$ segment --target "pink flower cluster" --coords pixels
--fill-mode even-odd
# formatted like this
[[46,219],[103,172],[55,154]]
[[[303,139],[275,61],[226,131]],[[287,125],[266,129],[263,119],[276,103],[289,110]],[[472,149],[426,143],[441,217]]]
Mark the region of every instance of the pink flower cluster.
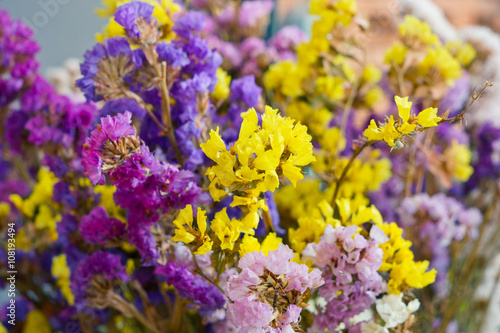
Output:
[[270,251],[267,257],[261,252],[250,252],[240,259],[238,267],[242,269],[240,274],[231,276],[228,281],[227,296],[233,301],[228,306],[228,318],[239,332],[294,332],[293,326],[298,323],[300,314],[304,305],[303,299],[308,290],[321,286],[324,282],[318,269],[309,272],[308,266],[289,261],[295,256],[293,252],[287,245],[280,245],[276,251]]
[[324,286],[319,290],[320,294],[328,303],[325,309],[318,314],[314,321],[316,326],[321,329],[336,327],[342,322],[349,327],[349,319],[367,309],[376,301],[376,297],[386,289],[386,285],[378,271],[383,262],[383,250],[378,246],[389,240],[381,229],[375,225],[370,229],[369,239],[358,233],[358,226],[339,227],[335,228],[328,224],[319,243],[310,243],[303,252],[303,259],[310,259],[316,267],[322,269],[325,282]]

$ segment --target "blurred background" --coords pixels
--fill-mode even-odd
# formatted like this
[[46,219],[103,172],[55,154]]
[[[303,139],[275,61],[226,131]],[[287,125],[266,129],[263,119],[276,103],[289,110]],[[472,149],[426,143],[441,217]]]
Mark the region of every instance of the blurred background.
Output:
[[[21,19],[36,32],[36,38],[43,47],[39,57],[42,67],[42,73],[51,67],[62,65],[66,59],[73,57],[81,58],[85,51],[95,43],[95,33],[99,32],[106,22],[94,14],[94,9],[100,5],[101,0],[0,0],[0,7],[8,10],[14,19]],[[404,5],[417,0],[392,0],[388,1],[374,0],[358,0],[359,9],[365,18],[378,27],[378,32],[368,40],[371,60],[376,62],[382,58],[383,50],[389,46],[395,38],[397,31],[397,22],[393,21]],[[446,19],[455,26],[459,28],[468,25],[486,25],[498,33],[500,30],[500,20],[496,19],[500,13],[500,0],[436,0],[432,1],[441,8]],[[276,0],[277,5],[274,13],[273,32],[285,24],[298,24],[307,32],[311,19],[305,16],[308,10],[308,0]],[[428,0],[419,0],[419,4],[429,2]]]

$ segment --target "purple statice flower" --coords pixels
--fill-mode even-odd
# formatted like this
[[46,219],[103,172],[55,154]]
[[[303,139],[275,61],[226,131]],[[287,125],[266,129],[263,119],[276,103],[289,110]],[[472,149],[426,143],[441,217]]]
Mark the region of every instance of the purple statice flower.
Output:
[[65,206],[74,210],[77,206],[77,199],[74,193],[70,190],[70,186],[67,182],[61,181],[54,185],[53,190],[53,195],[52,200]]
[[[84,57],[84,61],[80,66],[82,77],[76,81],[76,86],[81,89],[88,101],[99,101],[103,99],[102,92],[102,83],[96,82],[96,77],[99,73],[100,69],[99,67],[102,62],[107,60],[107,65],[119,66],[119,63],[124,63],[124,68],[115,68],[116,71],[120,73],[124,72],[123,80],[126,82],[133,72],[134,67],[129,65],[132,63],[137,66],[141,63],[140,52],[132,53],[130,45],[125,37],[115,37],[104,40],[104,44],[98,43],[90,50],[85,53]],[[127,59],[129,61],[116,61],[118,57]]]
[[114,195],[115,202],[121,207],[126,210],[128,223],[127,234],[130,242],[135,245],[145,261],[149,261],[157,256],[157,252],[154,240],[149,229],[153,223],[157,222],[161,215],[168,213],[174,209],[181,209],[188,204],[196,206],[200,203],[205,203],[210,201],[197,185],[198,178],[190,171],[180,170],[176,167],[161,161],[150,152],[148,147],[142,144],[131,124],[133,115],[128,111],[123,114],[101,118],[101,125],[88,136],[84,149],[82,164],[90,180],[95,184],[103,184],[107,180],[103,174],[107,173],[110,181],[117,189]]
[[100,115],[103,117],[107,116],[111,116],[128,111],[134,116],[139,119],[143,119],[146,115],[146,111],[134,100],[129,98],[120,98],[118,99],[114,99],[107,101],[105,105],[100,109]]
[[230,87],[230,95],[229,99],[230,105],[225,115],[214,115],[214,119],[223,129],[222,137],[225,141],[230,143],[236,141],[238,137],[239,129],[243,120],[240,114],[251,108],[258,108],[262,101],[262,88],[257,85],[253,75],[247,75],[232,81]]
[[37,73],[39,65],[35,57],[40,48],[36,41],[32,40],[33,31],[20,21],[13,21],[5,10],[0,10],[0,71],[3,75],[0,76],[0,106],[6,106],[15,100],[23,90],[27,88],[31,85],[33,78]]
[[[260,330],[267,331],[272,328],[280,328],[277,332],[292,331],[293,326],[297,325],[299,316],[302,310],[299,306],[310,289],[317,288],[324,283],[319,270],[315,269],[310,272],[308,266],[289,261],[296,256],[288,246],[280,244],[279,248],[266,256],[261,252],[250,252],[240,259],[238,266],[241,270],[239,274],[229,277],[226,294],[232,301],[227,307],[229,320],[237,329],[245,331]],[[277,296],[280,300],[277,304],[275,301]]]
[[112,170],[139,149],[139,140],[135,135],[135,129],[131,126],[132,118],[132,114],[127,111],[123,114],[118,114],[113,117],[109,116],[101,118],[101,124],[98,128],[91,132],[90,137],[87,138],[83,149],[83,158],[82,162],[85,172],[93,184],[105,184],[105,175],[101,172]]
[[177,68],[182,67],[188,65],[190,61],[187,54],[180,48],[171,43],[161,42],[156,45],[156,50],[160,59],[166,62],[169,68]]
[[480,212],[477,208],[467,208],[455,199],[444,194],[440,193],[433,196],[425,194],[404,198],[397,210],[399,216],[398,223],[405,228],[412,228],[419,231],[418,237],[422,246],[421,252],[430,262],[430,266],[437,270],[436,282],[433,287],[439,296],[444,297],[448,292],[447,283],[448,279],[447,274],[450,262],[449,247],[453,241],[461,241],[465,238],[475,239],[478,235],[478,230],[483,218]]
[[394,221],[396,218],[395,208],[399,203],[399,196],[404,190],[404,182],[398,177],[391,177],[386,183],[382,184],[381,188],[376,192],[369,193],[370,203],[376,207],[384,218],[384,221]]
[[150,4],[140,1],[133,1],[120,5],[115,12],[114,17],[115,21],[119,24],[124,27],[129,37],[137,39],[141,39],[142,35],[141,27],[139,21],[143,20],[147,23],[151,22],[154,6]]
[[174,286],[181,297],[191,301],[201,315],[209,315],[214,311],[223,308],[226,302],[226,300],[223,294],[218,288],[204,280],[201,276],[193,274],[191,271],[184,266],[175,264],[171,260],[164,266],[156,266],[155,274],[166,278],[166,282],[170,285]]
[[222,66],[225,70],[229,70],[233,68],[237,68],[241,66],[243,60],[243,56],[240,51],[238,47],[233,43],[221,40],[218,36],[214,35],[208,35],[206,38],[210,46],[217,50],[222,56],[224,60]]
[[282,27],[268,42],[268,46],[275,49],[278,53],[279,60],[296,60],[296,47],[302,43],[307,41],[307,36],[299,27],[292,25]]
[[310,259],[314,265],[322,270],[325,283],[319,290],[319,295],[327,301],[326,307],[315,316],[314,325],[321,330],[337,326],[343,322],[348,328],[350,324],[349,319],[369,308],[376,300],[377,296],[386,290],[386,285],[381,275],[377,272],[382,264],[383,256],[383,250],[378,246],[388,240],[382,230],[375,225],[371,227],[369,240],[357,232],[358,226],[339,227],[335,228],[328,224],[319,243],[309,243],[302,253],[304,260]]
[[488,179],[498,179],[500,175],[500,128],[490,123],[486,123],[477,130],[472,137],[473,143],[477,148],[477,156],[472,165],[474,168],[474,172],[465,186],[470,189],[478,186],[481,180]]
[[232,81],[230,86],[231,94],[229,99],[230,103],[238,103],[243,102],[247,108],[256,107],[260,102],[262,92],[262,88],[257,85],[255,81],[255,77],[252,75],[247,75]]
[[156,241],[150,230],[150,226],[146,224],[131,224],[127,229],[127,234],[129,243],[135,246],[140,255],[143,260],[143,265],[148,265],[152,263],[155,259],[159,258],[158,250],[156,245]]
[[252,36],[247,38],[240,44],[239,49],[244,58],[243,64],[241,70],[241,75],[246,75],[253,74],[258,77],[262,77],[263,74],[267,67],[267,65],[276,60],[278,60],[278,54],[274,48],[268,48],[264,40],[260,38]]
[[22,143],[26,141],[37,146],[61,146],[66,149],[73,146],[77,153],[80,154],[80,147],[86,135],[86,129],[90,126],[97,111],[95,105],[84,103],[74,103],[69,98],[59,95],[50,84],[40,76],[36,76],[34,80],[33,84],[22,97],[19,104],[18,109],[13,110],[7,121],[13,126],[6,134],[6,139],[14,150],[17,150]]
[[61,178],[65,176],[70,170],[70,168],[60,157],[48,155],[45,155],[42,160],[42,165],[48,167],[51,172],[53,172],[56,177]]
[[72,292],[75,297],[75,306],[80,310],[84,308],[87,304],[86,299],[89,288],[92,288],[92,281],[94,277],[99,276],[115,284],[121,282],[126,282],[130,279],[124,267],[121,262],[120,256],[111,254],[112,253],[101,251],[96,251],[78,263],[75,271],[71,275],[71,285],[70,285]]
[[194,34],[200,32],[204,29],[205,23],[205,15],[201,12],[191,11],[176,20],[173,30],[180,37],[188,40],[193,38],[196,35]]
[[274,7],[274,2],[270,0],[263,0],[259,1],[244,1],[240,6],[238,16],[235,15],[235,6],[228,6],[218,15],[216,19],[219,25],[223,26],[235,24],[235,18],[238,17],[238,21],[237,23],[239,27],[248,28],[255,28],[263,20],[267,20]]
[[115,218],[109,217],[107,211],[103,206],[96,207],[87,215],[83,216],[79,225],[79,230],[82,237],[87,243],[99,244],[103,245],[110,241],[122,239],[125,234],[125,224],[121,221]]

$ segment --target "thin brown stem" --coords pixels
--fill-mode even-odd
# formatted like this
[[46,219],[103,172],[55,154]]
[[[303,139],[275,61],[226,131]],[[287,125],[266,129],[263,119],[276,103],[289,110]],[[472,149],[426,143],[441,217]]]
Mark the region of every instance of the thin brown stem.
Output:
[[370,146],[373,142],[374,141],[366,141],[362,146],[357,148],[354,152],[347,164],[343,170],[340,177],[339,178],[336,183],[335,191],[334,192],[331,203],[332,207],[336,207],[336,199],[338,195],[339,190],[345,177],[346,177],[347,173],[352,165],[352,164],[356,158],[366,147]]
[[492,87],[492,83],[488,81],[487,80],[485,84],[482,88],[479,92],[480,93],[473,92],[472,99],[464,110],[458,115],[452,118],[442,120],[438,123],[449,122],[451,123],[457,120],[464,120],[464,116],[472,106],[475,102],[483,96],[485,91],[488,87]]
[[267,233],[268,232],[272,232],[276,233],[276,230],[273,224],[271,215],[268,208],[268,210],[267,211],[263,211],[263,215],[262,215],[265,225]]
[[166,133],[174,150],[177,160],[181,165],[183,162],[183,158],[176,141],[173,126],[171,117],[170,100],[169,91],[167,81],[167,66],[166,62],[162,62],[154,66],[156,71],[157,76],[160,78],[159,85],[159,89],[161,93],[162,101],[162,122],[167,129]]

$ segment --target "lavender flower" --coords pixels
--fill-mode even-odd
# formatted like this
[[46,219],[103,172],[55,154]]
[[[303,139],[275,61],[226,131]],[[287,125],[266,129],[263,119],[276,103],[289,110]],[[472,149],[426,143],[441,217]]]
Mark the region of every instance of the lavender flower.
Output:
[[437,270],[436,282],[432,285],[439,296],[444,296],[448,293],[447,282],[448,281],[447,272],[450,262],[449,247],[453,241],[461,241],[467,236],[472,239],[476,238],[478,234],[478,228],[482,221],[482,216],[477,208],[467,208],[453,198],[448,197],[441,193],[431,196],[424,194],[418,195],[404,199],[397,211],[399,215],[399,224],[406,228],[414,228],[418,227],[419,232],[418,236],[423,247],[420,252],[425,258],[430,260],[430,266]]

